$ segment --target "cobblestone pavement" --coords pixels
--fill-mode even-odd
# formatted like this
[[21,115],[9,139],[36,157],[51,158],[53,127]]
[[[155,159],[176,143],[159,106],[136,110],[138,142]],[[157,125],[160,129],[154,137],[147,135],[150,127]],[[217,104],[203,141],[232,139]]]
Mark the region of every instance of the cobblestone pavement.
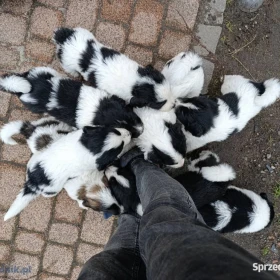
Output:
[[[59,71],[62,71],[55,57],[55,48],[51,41],[53,30],[60,26],[76,27],[80,26],[91,30],[101,42],[123,52],[133,59],[144,65],[150,63],[160,69],[165,61],[181,51],[188,49],[191,39],[186,33],[184,22],[177,12],[178,9],[190,27],[194,27],[199,6],[199,0],[105,0],[101,1],[95,0],[1,0],[0,5],[0,73],[25,71],[34,66],[50,65]],[[104,220],[100,214],[89,211],[82,211],[75,202],[70,199],[64,191],[57,197],[50,199],[40,197],[23,211],[21,215],[3,223],[3,216],[13,201],[24,182],[25,174],[25,166],[30,156],[29,150],[24,143],[16,146],[0,145],[0,186],[1,190],[0,201],[0,264],[7,266],[31,267],[31,271],[26,275],[10,272],[5,275],[0,265],[0,279],[24,279],[32,277],[32,279],[77,279],[80,270],[85,261],[102,250],[112,232],[114,219]],[[16,98],[0,91],[0,126],[11,120],[32,120],[39,117],[26,110]]]

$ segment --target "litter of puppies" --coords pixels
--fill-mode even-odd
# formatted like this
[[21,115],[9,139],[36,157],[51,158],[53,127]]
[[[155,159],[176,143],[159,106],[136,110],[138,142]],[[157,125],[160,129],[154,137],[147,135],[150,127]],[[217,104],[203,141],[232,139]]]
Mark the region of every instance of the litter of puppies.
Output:
[[[280,96],[280,82],[276,79],[269,79],[259,84],[239,75],[225,76],[220,97],[212,98],[200,95],[204,82],[204,75],[201,57],[191,52],[183,52],[168,61],[161,72],[149,65],[144,67],[117,51],[98,42],[92,33],[82,28],[60,28],[55,31],[53,40],[56,45],[57,56],[65,72],[75,77],[81,75],[90,85],[67,77],[48,67],[36,67],[24,73],[7,74],[0,77],[0,89],[16,95],[26,108],[35,113],[44,113],[50,116],[31,122],[16,121],[4,125],[0,132],[1,139],[5,144],[16,145],[13,135],[21,134],[25,137],[32,154],[27,166],[26,182],[5,216],[5,221],[20,213],[29,203],[40,195],[47,197],[55,196],[64,188],[72,199],[76,200],[81,208],[87,208],[115,215],[125,212],[142,216],[143,212],[140,200],[136,190],[136,181],[132,172],[121,166],[118,159],[123,153],[136,146],[140,149],[145,159],[157,165],[180,169],[189,158],[189,153],[211,142],[219,142],[242,130],[259,112],[277,101]],[[226,163],[221,163],[218,155],[208,151],[202,151],[198,157],[187,163],[188,171],[174,178],[188,191],[207,225],[216,231],[243,233],[260,231],[272,222],[274,215],[273,206],[265,193],[257,194],[252,191],[231,185],[236,176],[234,169]]]

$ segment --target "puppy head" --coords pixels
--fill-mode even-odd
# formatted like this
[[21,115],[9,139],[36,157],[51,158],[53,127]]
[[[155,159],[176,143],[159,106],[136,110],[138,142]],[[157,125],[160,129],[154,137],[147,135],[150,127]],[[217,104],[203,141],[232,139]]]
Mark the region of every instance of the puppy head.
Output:
[[161,73],[150,65],[149,65],[144,68],[142,67],[138,67],[139,82],[133,87],[132,92],[133,96],[130,101],[130,105],[134,107],[142,107],[146,106],[157,110],[164,111],[168,111],[175,107],[175,100],[171,93],[171,91],[169,83]]
[[82,136],[81,137],[81,142],[92,154],[97,155],[96,163],[98,170],[103,170],[116,159],[123,150],[123,149],[131,140],[131,133],[127,130],[123,128],[102,127],[100,126],[91,127],[87,126],[88,127],[84,127]]
[[162,72],[162,73],[169,82],[171,87],[172,93],[176,98],[189,97],[194,97],[199,95],[203,87],[204,81],[204,72],[202,66],[202,60],[197,54],[190,52],[182,52],[167,62]]
[[273,204],[268,198],[266,193],[260,193],[260,197],[266,201],[268,205],[270,210],[269,221],[267,225],[266,224],[266,228],[270,226],[274,218],[275,214],[275,213],[274,209]]

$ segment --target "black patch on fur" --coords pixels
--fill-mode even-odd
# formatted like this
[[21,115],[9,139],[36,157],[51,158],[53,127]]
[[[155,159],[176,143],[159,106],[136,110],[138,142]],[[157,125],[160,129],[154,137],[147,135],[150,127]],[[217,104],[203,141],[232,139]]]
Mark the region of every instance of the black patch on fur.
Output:
[[29,138],[33,133],[36,127],[33,125],[28,121],[27,121],[25,122],[24,122],[20,130],[20,132],[26,139],[30,139]]
[[248,196],[241,192],[235,189],[227,189],[226,193],[220,200],[228,204],[229,208],[232,209],[236,208],[236,210],[232,215],[232,217],[230,221],[221,231],[223,233],[239,230],[249,225],[250,225],[250,221],[249,214],[253,212],[253,205],[254,205],[252,201]]
[[181,57],[181,59],[185,58],[186,54],[185,52]]
[[160,84],[164,81],[165,78],[162,73],[155,69],[152,65],[149,65],[144,68],[140,66],[138,68],[138,72],[141,77],[146,77],[151,79],[157,83]]
[[98,86],[96,77],[96,73],[93,69],[89,74],[88,77],[88,81],[91,86],[95,88],[99,87]]
[[199,168],[206,167],[216,166],[218,163],[218,162],[215,156],[211,154],[212,155],[209,155],[206,159],[202,160],[195,164],[195,167]]
[[250,80],[251,85],[252,83],[258,91],[258,95],[260,95],[260,96],[264,93],[266,89],[264,83],[264,82],[259,83],[251,81]]
[[76,113],[80,91],[82,86],[81,82],[69,79],[62,79],[59,84],[56,97],[59,107],[60,108],[54,108],[48,111],[50,115],[54,116],[57,119],[66,123],[71,126],[76,126]]
[[147,106],[152,108],[155,109],[160,109],[166,102],[167,101],[158,102],[157,98],[156,100],[156,95],[154,87],[154,85],[148,83],[144,83],[142,84],[138,84],[133,87],[132,92],[133,97],[132,97],[130,101],[130,105],[133,107],[139,107],[139,108]]
[[163,152],[158,149],[153,145],[152,147],[152,151],[148,153],[148,160],[152,161],[152,162],[157,164],[172,165],[176,164],[176,163],[173,159],[173,158]]
[[218,106],[217,101],[206,97],[200,96],[201,97],[186,98],[180,100],[185,103],[189,103],[196,106],[199,109],[194,109],[181,106],[176,107],[176,115],[178,119],[184,126],[185,130],[189,132],[194,136],[199,137],[207,133],[212,127],[214,122],[214,118],[218,115]]
[[44,134],[42,135],[36,139],[36,145],[35,143],[36,149],[37,150],[39,151],[45,148],[53,141],[52,137],[48,134]]
[[185,136],[182,130],[182,126],[181,123],[177,122],[174,124],[170,124],[172,123],[165,122],[165,124],[168,128],[168,132],[171,137],[171,141],[172,145],[176,151],[184,157],[185,157],[187,149],[186,145],[186,141]]
[[108,58],[112,58],[116,55],[120,55],[121,54],[117,51],[106,47],[102,47],[101,49],[101,53],[104,61]]
[[96,168],[100,171],[105,170],[117,157],[122,151],[124,146],[124,142],[122,142],[122,143],[119,147],[110,149],[111,150],[106,151],[98,158],[96,162],[97,162],[98,168]]
[[54,195],[58,193],[56,192],[44,192],[45,195],[53,196]]
[[120,213],[120,208],[115,203],[110,206],[111,207],[106,208],[102,207],[104,208],[102,210],[107,213],[109,213],[113,215],[119,215]]
[[74,33],[75,31],[73,29],[65,28],[61,28],[57,30],[54,34],[54,39],[56,43],[61,44],[61,45],[65,43],[65,41],[71,37]]
[[57,133],[60,134],[64,134],[65,135],[69,133],[70,131],[57,130]]
[[180,175],[174,178],[181,183],[188,192],[192,198],[195,204],[198,209],[221,198],[225,193],[231,181],[225,182],[212,182],[205,179],[203,177],[200,173],[194,172],[189,171],[189,172]]
[[96,111],[95,117],[93,121],[93,125],[101,125],[115,127],[124,128],[131,132],[133,137],[139,136],[139,131],[135,128],[140,126],[143,127],[143,124],[141,120],[135,113],[131,107],[126,105],[125,101],[117,96],[113,95],[114,96],[104,98],[100,101],[99,105]]
[[239,99],[235,93],[228,93],[224,95],[219,98],[224,101],[228,106],[234,115],[237,116],[239,112],[238,103],[239,105]]
[[29,168],[27,171],[27,180],[24,187],[24,191],[23,195],[32,194],[37,194],[40,189],[40,186],[43,185],[50,185],[51,180],[48,178],[46,174],[44,169],[40,166],[40,163],[39,163],[33,168],[32,172]]
[[202,66],[199,65],[190,69],[193,71],[198,69]]
[[199,211],[203,218],[207,226],[211,227],[209,228],[214,228],[218,223],[218,217],[214,207],[211,205],[209,204],[199,209]]
[[87,43],[87,47],[85,51],[83,52],[79,61],[79,65],[84,73],[85,72],[88,70],[88,69],[90,65],[91,61],[92,58],[95,57],[95,50],[93,46],[94,43],[96,43],[92,40],[88,40]]
[[36,127],[44,127],[54,125],[58,125],[59,123],[59,121],[53,120],[51,121],[45,121],[37,125]]

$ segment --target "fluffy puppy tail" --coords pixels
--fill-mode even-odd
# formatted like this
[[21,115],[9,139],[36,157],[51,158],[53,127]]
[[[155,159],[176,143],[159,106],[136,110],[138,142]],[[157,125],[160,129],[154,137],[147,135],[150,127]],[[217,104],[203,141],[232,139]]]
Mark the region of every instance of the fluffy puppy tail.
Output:
[[280,96],[280,83],[278,79],[269,79],[262,83],[258,83],[250,82],[258,89],[258,93],[255,99],[255,104],[260,107],[263,108],[267,107],[274,103]]
[[6,92],[8,92],[14,94],[15,94],[20,97],[22,94],[26,94],[30,92],[32,87],[30,82],[23,76],[25,75],[14,74],[10,74],[12,75],[6,75],[1,77],[0,80],[0,89]]
[[12,137],[17,134],[21,134],[27,139],[30,137],[33,132],[35,128],[35,126],[31,123],[28,121],[25,122],[21,121],[14,121],[4,125],[0,132],[0,137],[2,141],[6,144],[12,145],[16,145],[17,143]]
[[39,194],[32,192],[26,184],[25,186],[20,192],[5,215],[4,217],[4,221],[5,221],[19,214],[30,202],[36,198]]
[[210,166],[202,167],[200,171],[200,172],[204,179],[205,179],[212,182],[225,182],[233,180],[236,178],[236,174],[233,168],[229,165],[225,163],[222,163],[214,166]]

